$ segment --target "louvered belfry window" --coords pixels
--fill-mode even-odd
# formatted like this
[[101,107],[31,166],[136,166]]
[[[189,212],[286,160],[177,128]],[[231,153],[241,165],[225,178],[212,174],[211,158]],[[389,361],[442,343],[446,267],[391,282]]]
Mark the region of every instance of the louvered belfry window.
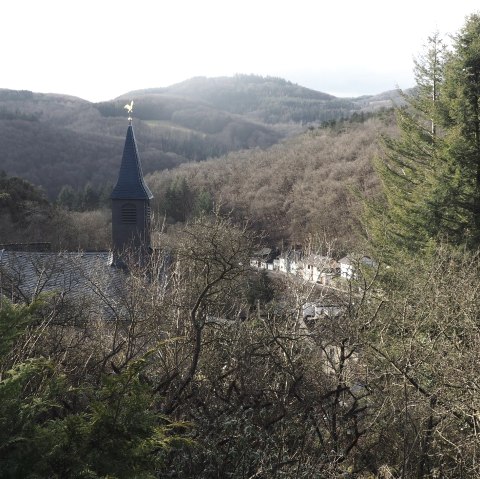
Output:
[[151,218],[151,210],[150,206],[147,205],[146,208],[146,216],[145,214],[146,220],[146,224],[148,228],[150,226]]
[[121,206],[121,219],[122,223],[127,224],[135,224],[137,220],[136,207],[133,203],[127,203]]

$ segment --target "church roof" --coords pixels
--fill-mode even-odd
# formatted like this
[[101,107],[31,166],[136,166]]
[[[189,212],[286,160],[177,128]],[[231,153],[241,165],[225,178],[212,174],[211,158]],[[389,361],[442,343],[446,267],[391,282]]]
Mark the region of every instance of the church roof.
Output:
[[153,195],[144,181],[143,174],[136,144],[132,125],[130,124],[127,130],[120,171],[117,183],[111,194],[111,199],[121,199],[144,200],[153,198]]
[[112,254],[108,252],[65,252],[61,253],[45,252],[35,252],[0,250],[0,294],[17,301],[29,302],[42,293],[57,293],[63,298],[67,298],[87,304],[90,309],[86,313],[109,317],[113,315],[116,304],[123,294],[125,277],[124,271],[112,266]]
[[[129,287],[128,270],[115,267],[112,252],[49,252],[15,251],[0,248],[0,295],[13,301],[29,303],[40,295],[45,293],[50,297],[72,302],[81,306],[84,317],[91,317],[109,319],[125,315],[125,299]],[[157,278],[161,285],[167,278],[167,271],[172,258],[168,251],[156,251],[156,259],[161,266]]]

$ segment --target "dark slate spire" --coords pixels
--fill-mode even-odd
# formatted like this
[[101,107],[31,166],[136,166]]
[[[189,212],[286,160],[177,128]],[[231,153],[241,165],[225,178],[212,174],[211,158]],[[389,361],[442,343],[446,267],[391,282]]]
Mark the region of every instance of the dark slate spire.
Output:
[[[113,265],[122,266],[133,260],[139,264],[143,264],[150,250],[150,233],[151,221],[150,200],[154,197],[144,181],[130,117],[117,184],[111,193],[112,211],[112,237]],[[126,106],[130,114],[133,106],[133,102]]]
[[139,158],[132,125],[129,123],[123,153],[121,165],[118,180],[116,185],[112,192],[111,197],[112,200],[149,200],[153,198],[153,195],[144,181],[142,170]]

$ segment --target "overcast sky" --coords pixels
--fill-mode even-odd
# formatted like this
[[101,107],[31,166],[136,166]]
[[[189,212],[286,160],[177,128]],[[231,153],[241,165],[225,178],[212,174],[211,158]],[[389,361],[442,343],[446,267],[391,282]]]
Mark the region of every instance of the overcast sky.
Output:
[[479,0],[440,1],[436,0],[287,0],[3,0],[1,7],[0,41],[1,45],[0,88],[20,89],[75,95],[91,101],[108,100],[134,89],[167,86],[195,76],[228,76],[240,73],[278,76],[307,87],[339,96],[355,96],[382,92],[396,87],[407,88],[413,85],[413,58],[421,52],[428,36],[436,30],[443,34],[454,34],[462,27],[466,16],[480,10]]

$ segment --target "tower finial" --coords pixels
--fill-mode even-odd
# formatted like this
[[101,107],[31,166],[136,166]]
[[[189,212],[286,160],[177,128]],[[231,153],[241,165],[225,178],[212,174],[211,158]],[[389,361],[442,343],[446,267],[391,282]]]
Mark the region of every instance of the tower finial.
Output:
[[129,115],[128,120],[131,125],[132,119],[132,114],[134,103],[133,99],[130,103],[131,104],[126,104],[124,107],[128,112]]

